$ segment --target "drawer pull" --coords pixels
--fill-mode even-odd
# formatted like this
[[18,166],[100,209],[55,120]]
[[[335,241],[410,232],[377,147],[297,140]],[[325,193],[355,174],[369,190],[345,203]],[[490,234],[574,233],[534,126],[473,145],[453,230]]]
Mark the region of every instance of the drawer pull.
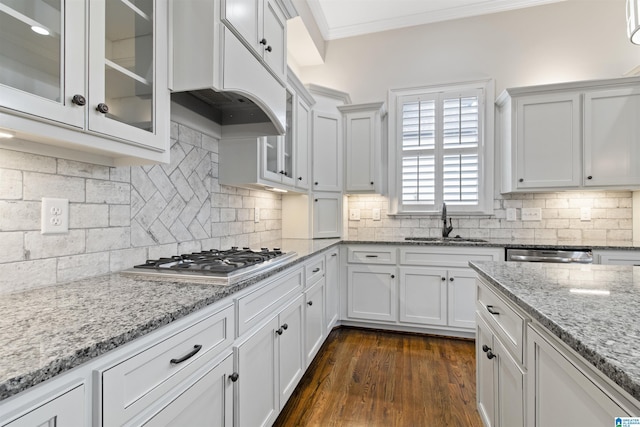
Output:
[[239,374],[235,372],[229,376],[229,378],[232,382],[236,382],[239,378]]
[[376,258],[379,256],[377,255],[366,255],[366,258]]
[[489,348],[489,351],[487,353],[487,358],[490,360],[496,357],[496,356]]
[[334,253],[330,256],[335,257],[337,256],[337,253]]
[[193,350],[189,353],[182,357],[178,359],[171,359],[170,362],[172,364],[179,364],[187,360],[192,357],[200,351],[202,347],[202,345],[195,345]]
[[501,314],[499,312],[494,310],[492,305],[487,305],[486,307],[488,312],[493,315],[497,315]]
[[311,272],[316,273],[320,271],[320,268],[316,268]]

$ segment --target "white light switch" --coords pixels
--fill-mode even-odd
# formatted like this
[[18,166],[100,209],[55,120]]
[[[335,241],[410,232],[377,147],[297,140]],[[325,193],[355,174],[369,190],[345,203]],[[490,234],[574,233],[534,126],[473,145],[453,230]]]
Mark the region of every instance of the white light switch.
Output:
[[591,208],[589,207],[583,207],[581,208],[580,219],[582,221],[591,221]]
[[360,209],[350,209],[349,212],[349,220],[358,221],[360,220]]
[[381,219],[381,209],[377,208],[374,208],[372,211],[372,219],[375,221],[380,221]]
[[509,221],[516,221],[516,208],[507,208],[506,211],[506,220]]
[[521,211],[522,221],[541,221],[541,208],[522,208]]
[[259,223],[260,221],[260,208],[256,208],[258,207],[254,208],[254,221],[255,223]]
[[69,199],[47,198],[42,198],[41,221],[41,234],[45,235],[52,234],[61,234],[68,233],[69,227]]

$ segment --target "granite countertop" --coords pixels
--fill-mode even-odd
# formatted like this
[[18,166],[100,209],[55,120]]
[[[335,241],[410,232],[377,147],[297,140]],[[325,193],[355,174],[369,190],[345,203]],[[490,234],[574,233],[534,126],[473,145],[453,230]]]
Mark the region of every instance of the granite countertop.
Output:
[[5,294],[0,299],[0,383],[0,401],[64,372],[187,315],[217,302],[270,276],[304,261],[318,252],[340,243],[339,239],[283,241],[277,243],[285,252],[296,251],[297,257],[273,270],[230,285],[219,285],[186,279],[153,279],[116,273],[22,292]]
[[[328,239],[283,239],[267,244],[271,247],[280,247],[285,252],[297,252],[297,257],[266,273],[227,286],[210,284],[184,279],[153,279],[116,273],[22,292],[3,294],[0,303],[0,358],[0,401],[64,372],[200,309],[217,302],[268,277],[305,260],[319,252],[341,243],[352,244],[373,244],[500,247],[506,244],[498,241],[475,243],[441,242],[416,242],[394,239],[380,241]],[[617,249],[608,245],[606,249]]]
[[637,310],[640,305],[640,267],[626,266],[497,262],[471,262],[471,266],[485,279],[510,300],[514,302],[526,312],[636,399],[640,401],[640,324],[637,319]]

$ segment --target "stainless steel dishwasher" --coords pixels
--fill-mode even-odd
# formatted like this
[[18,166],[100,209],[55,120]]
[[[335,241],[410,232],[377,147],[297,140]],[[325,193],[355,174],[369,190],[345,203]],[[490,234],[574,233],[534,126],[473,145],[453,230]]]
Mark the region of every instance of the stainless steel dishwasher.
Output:
[[589,264],[593,263],[593,254],[592,250],[587,248],[567,249],[551,249],[529,248],[515,248],[505,247],[505,261],[528,262],[566,263],[576,263]]

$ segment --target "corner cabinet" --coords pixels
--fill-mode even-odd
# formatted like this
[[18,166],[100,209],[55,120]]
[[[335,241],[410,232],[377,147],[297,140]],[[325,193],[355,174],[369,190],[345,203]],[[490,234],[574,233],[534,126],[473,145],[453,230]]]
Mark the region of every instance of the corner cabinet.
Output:
[[640,154],[637,142],[640,137],[640,126],[636,119],[640,114],[640,77],[567,83],[505,90],[497,100],[498,120],[502,150],[502,193],[568,189],[605,189],[610,188],[631,189],[640,187]]
[[[93,161],[106,164],[137,163],[150,160],[167,162],[169,153],[169,98],[167,72],[167,3],[160,0],[134,4],[123,0],[105,1],[56,0],[51,2],[37,1],[31,9],[21,2],[0,5],[0,14],[6,24],[0,32],[3,60],[0,66],[0,127],[13,131],[24,143],[18,145],[17,149],[43,150],[42,145],[58,145],[61,157],[68,157],[70,152],[87,152]],[[35,24],[50,35],[39,35],[29,29]]]
[[345,154],[345,165],[344,169],[345,183],[345,193],[366,193],[385,194],[387,190],[387,161],[386,108],[384,103],[370,103],[372,104],[350,105],[338,107],[342,114]]

